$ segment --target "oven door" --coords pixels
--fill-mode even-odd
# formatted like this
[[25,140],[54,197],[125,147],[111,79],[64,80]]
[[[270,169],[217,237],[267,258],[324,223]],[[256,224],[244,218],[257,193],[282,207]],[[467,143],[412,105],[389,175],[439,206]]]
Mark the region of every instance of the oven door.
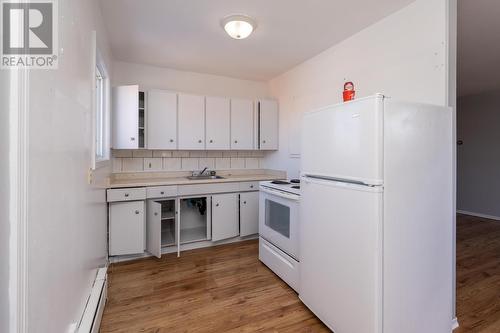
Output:
[[299,196],[274,189],[261,186],[260,189],[259,212],[259,235],[277,247],[281,250],[297,260],[299,260],[299,237],[298,233],[299,225]]

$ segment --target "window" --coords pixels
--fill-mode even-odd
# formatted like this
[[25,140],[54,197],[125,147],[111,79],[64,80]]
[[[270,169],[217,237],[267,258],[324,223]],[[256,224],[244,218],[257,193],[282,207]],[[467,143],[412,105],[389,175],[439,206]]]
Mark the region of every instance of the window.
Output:
[[110,80],[106,66],[102,56],[97,47],[97,43],[96,32],[92,33],[92,46],[91,55],[93,62],[91,68],[93,80],[92,92],[93,104],[93,128],[92,145],[91,166],[93,170],[102,166],[108,165],[110,157],[110,101]]
[[95,81],[95,119],[96,123],[95,138],[95,153],[96,161],[98,161],[106,159],[105,152],[106,148],[105,145],[105,136],[104,138],[106,120],[105,117],[106,113],[105,108],[105,82],[104,77],[100,68],[96,65],[95,74],[96,72]]

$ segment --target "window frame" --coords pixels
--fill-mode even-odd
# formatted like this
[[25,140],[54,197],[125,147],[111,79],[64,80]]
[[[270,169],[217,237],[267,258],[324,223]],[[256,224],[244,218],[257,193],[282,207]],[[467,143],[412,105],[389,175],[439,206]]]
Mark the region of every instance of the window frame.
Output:
[[97,46],[96,32],[94,31],[92,35],[92,59],[91,63],[92,81],[92,138],[91,167],[93,170],[110,165],[110,140],[111,128],[110,124],[111,114],[111,98],[110,79],[106,64]]

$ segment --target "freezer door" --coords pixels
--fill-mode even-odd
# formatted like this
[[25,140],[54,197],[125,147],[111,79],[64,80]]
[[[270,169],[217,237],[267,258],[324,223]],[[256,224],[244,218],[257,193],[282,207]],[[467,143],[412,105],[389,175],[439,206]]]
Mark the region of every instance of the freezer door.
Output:
[[382,190],[378,188],[321,180],[313,180],[303,177],[301,182],[300,239],[300,247],[301,259],[300,264],[299,297],[333,332],[356,333],[364,332],[381,333],[382,283],[381,267],[382,263]]
[[306,114],[303,119],[301,159],[301,170],[304,175],[313,175],[341,179],[357,181],[368,184],[378,185],[382,184],[383,174],[383,108],[384,98],[381,94],[375,96],[326,108]]

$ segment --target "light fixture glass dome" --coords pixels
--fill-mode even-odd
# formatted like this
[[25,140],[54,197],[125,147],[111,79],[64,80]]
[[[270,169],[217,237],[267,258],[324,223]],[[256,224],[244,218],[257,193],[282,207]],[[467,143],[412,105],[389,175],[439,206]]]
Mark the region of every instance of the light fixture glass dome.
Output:
[[221,22],[222,26],[229,36],[235,39],[242,39],[246,38],[255,30],[256,26],[255,21],[251,18],[245,15],[231,15],[224,18]]

